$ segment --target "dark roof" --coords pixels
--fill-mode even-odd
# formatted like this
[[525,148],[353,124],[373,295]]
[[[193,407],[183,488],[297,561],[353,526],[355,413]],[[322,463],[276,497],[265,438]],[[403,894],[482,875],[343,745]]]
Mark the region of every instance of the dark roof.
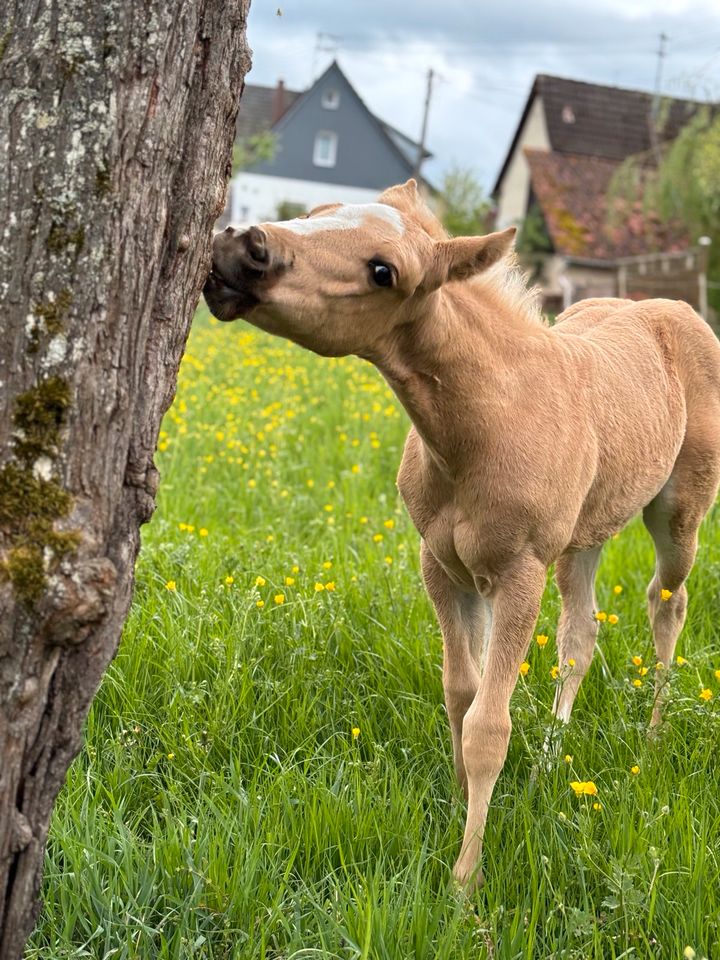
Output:
[[[653,95],[645,92],[572,80],[539,74],[537,80],[538,90],[543,99],[546,120],[551,149],[556,152],[581,154],[619,160],[652,149],[651,131],[653,122]],[[661,98],[657,118],[658,137],[661,142],[675,139],[682,128],[697,111],[701,104],[695,101]]]
[[573,154],[524,149],[530,169],[532,194],[541,210],[555,251],[572,259],[611,261],[623,256],[634,256],[653,251],[671,252],[688,248],[688,237],[678,225],[663,223],[643,207],[639,188],[637,201],[631,202],[619,197],[613,200],[617,222],[608,223],[608,191],[613,176],[621,164],[621,160]]
[[[236,139],[243,139],[271,129],[273,125],[278,88],[252,84],[246,84],[242,96],[236,124]],[[282,101],[283,115],[298,98],[302,96],[302,92],[283,87]]]
[[[299,91],[284,87],[282,97],[282,112],[275,116],[278,88],[251,84],[245,84],[236,125],[236,138],[240,140],[270,129],[307,93],[332,69],[338,69],[367,112],[379,126],[384,134],[391,142],[394,148],[400,152],[406,162],[414,166],[419,146],[417,142],[378,117],[371,112],[335,61],[324,72],[306,91]],[[433,154],[424,148],[423,158],[430,158]]]
[[[618,160],[652,149],[651,128],[654,96],[649,93],[617,87],[607,86],[540,74],[535,79],[509,149],[492,192],[497,191],[519,140],[525,121],[536,96],[542,98],[551,151],[558,153],[569,153]],[[671,141],[704,103],[694,101],[663,97],[660,101],[657,120],[659,141]]]
[[[416,161],[419,147],[419,143],[413,140],[403,133],[381,119],[377,118],[386,135],[393,141],[396,146],[406,158],[408,162],[414,166]],[[424,147],[423,154],[425,160],[433,155]]]

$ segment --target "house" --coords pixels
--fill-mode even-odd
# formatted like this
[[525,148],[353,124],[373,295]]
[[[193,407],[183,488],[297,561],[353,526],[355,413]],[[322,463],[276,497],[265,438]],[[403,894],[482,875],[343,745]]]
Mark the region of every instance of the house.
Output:
[[[538,75],[535,80],[493,190],[498,228],[521,223],[529,216],[544,237],[535,260],[548,309],[557,310],[582,297],[618,295],[618,263],[656,251],[670,253],[688,248],[690,241],[680,228],[665,224],[644,210],[638,194],[637,202],[608,198],[614,175],[629,156],[641,156],[650,167],[662,145],[672,140],[703,104],[693,101],[655,97],[643,92],[543,75]],[[612,202],[616,218],[610,219],[608,204]]]
[[[368,109],[335,60],[305,92],[290,90],[280,81],[276,89],[246,84],[239,111],[237,135],[240,142],[263,131],[271,131],[275,140],[273,158],[257,162],[236,174],[230,185],[228,219],[239,224],[278,219],[278,210],[303,211],[326,202],[369,202],[375,200],[380,191],[413,175],[417,163],[419,144],[376,116]],[[423,159],[432,155],[423,150]]]

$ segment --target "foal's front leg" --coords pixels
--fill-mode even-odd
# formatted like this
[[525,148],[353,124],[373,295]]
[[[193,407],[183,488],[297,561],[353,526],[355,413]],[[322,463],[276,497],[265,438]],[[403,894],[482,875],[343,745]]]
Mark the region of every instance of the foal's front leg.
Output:
[[483,671],[474,700],[464,718],[462,733],[462,754],[468,780],[468,812],[462,851],[453,871],[457,880],[470,887],[481,880],[480,863],[483,835],[493,789],[505,761],[511,730],[509,702],[538,617],[547,568],[532,556],[517,560],[511,569],[498,578],[493,597],[493,622],[485,654]]
[[462,753],[462,729],[463,719],[475,696],[479,681],[485,630],[489,619],[486,608],[490,604],[477,594],[460,591],[449,578],[423,541],[421,548],[421,560],[425,586],[435,608],[443,637],[443,683],[445,699],[451,730],[455,771],[459,782],[467,798],[467,779]]

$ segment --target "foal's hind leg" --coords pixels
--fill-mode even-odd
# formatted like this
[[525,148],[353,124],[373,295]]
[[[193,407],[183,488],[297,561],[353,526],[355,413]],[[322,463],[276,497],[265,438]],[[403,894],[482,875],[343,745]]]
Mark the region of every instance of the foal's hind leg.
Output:
[[[672,661],[676,642],[685,620],[687,605],[686,579],[693,565],[697,546],[697,532],[703,517],[714,501],[720,476],[720,450],[717,446],[692,444],[686,440],[669,481],[643,512],[643,520],[654,541],[656,553],[655,574],[648,588],[648,611],[653,630],[657,659],[666,669]],[[665,683],[664,668],[655,670],[655,702],[650,725],[655,728],[661,721],[661,695]]]
[[557,644],[560,669],[564,678],[556,693],[553,713],[565,723],[569,720],[576,695],[592,659],[599,625],[595,617],[595,601],[594,584],[602,547],[601,545],[586,551],[565,554],[558,559],[556,567],[556,579],[561,595],[563,605],[558,627]]

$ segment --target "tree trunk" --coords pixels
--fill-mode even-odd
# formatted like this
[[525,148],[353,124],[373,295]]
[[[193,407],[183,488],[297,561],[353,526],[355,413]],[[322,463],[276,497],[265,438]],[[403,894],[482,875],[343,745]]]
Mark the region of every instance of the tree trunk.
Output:
[[81,742],[81,728],[105,668],[114,655],[130,601],[140,525],[151,517],[158,480],[153,458],[160,421],[173,396],[180,357],[209,264],[211,228],[223,205],[240,93],[250,62],[245,36],[248,0],[6,0],[0,13],[0,228],[2,232],[0,266],[0,960],[19,958],[37,915],[43,854],[53,803]]

